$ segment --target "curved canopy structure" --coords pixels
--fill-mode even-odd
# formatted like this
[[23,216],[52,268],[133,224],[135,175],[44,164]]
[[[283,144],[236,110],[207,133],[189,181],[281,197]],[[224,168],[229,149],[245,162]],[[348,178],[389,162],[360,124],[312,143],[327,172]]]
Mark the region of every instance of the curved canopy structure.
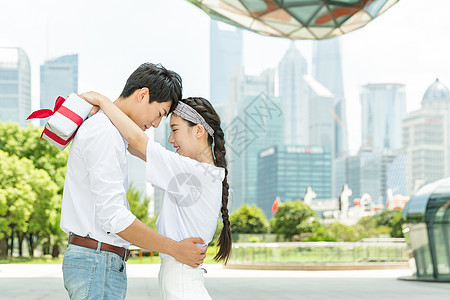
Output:
[[450,178],[445,178],[422,187],[410,200],[403,211],[403,216],[406,220],[403,231],[411,249],[415,259],[416,271],[416,278],[421,280],[442,281],[450,282]]
[[294,40],[307,39],[325,39],[341,35],[362,27],[383,13],[400,0],[188,0],[214,18],[222,21],[263,35],[286,38]]

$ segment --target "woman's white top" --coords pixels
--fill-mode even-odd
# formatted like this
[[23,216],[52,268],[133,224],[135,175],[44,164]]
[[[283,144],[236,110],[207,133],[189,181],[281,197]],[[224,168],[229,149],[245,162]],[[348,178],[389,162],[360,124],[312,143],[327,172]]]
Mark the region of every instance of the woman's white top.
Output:
[[[222,184],[225,174],[225,169],[185,157],[166,149],[156,142],[149,141],[147,147],[147,158],[146,179],[157,188],[164,190],[164,195],[162,208],[156,223],[157,228],[159,233],[176,241],[192,237],[201,237],[207,244],[211,242],[216,228],[222,201]],[[162,260],[165,255],[161,254]]]

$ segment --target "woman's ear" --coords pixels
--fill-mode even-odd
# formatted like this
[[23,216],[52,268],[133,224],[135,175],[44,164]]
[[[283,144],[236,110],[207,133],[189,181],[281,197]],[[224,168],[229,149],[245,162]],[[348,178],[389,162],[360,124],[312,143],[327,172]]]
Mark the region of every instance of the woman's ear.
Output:
[[196,132],[196,138],[198,139],[202,137],[206,132],[205,128],[200,124],[198,124],[195,126],[196,128],[195,134]]

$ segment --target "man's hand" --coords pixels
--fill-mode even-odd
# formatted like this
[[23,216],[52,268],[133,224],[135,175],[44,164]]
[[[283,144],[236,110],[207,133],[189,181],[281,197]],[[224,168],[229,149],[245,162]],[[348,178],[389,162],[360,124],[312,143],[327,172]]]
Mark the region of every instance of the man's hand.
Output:
[[201,264],[202,264],[206,256],[207,246],[200,247],[196,244],[204,244],[205,242],[200,238],[189,238],[175,243],[175,247],[170,255],[174,257],[178,261],[191,267],[196,268]]

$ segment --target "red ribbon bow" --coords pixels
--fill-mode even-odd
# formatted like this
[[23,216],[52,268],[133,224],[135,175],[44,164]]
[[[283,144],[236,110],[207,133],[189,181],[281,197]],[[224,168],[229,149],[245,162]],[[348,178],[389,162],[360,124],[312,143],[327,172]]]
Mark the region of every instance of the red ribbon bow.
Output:
[[[81,117],[69,109],[62,105],[65,101],[64,97],[59,96],[55,101],[55,105],[53,110],[47,109],[41,109],[34,112],[27,118],[27,120],[32,119],[41,118],[45,118],[53,115],[57,111],[63,115],[68,118],[79,126],[84,121]],[[49,130],[45,127],[41,135],[45,134],[53,140],[62,145],[66,145],[72,139],[76,132],[67,140],[64,140]]]
[[61,107],[65,100],[63,97],[58,97],[56,101],[55,102],[54,110],[53,111],[49,109],[41,109],[34,112],[27,118],[27,120],[31,119],[40,118],[45,118],[51,116]]

